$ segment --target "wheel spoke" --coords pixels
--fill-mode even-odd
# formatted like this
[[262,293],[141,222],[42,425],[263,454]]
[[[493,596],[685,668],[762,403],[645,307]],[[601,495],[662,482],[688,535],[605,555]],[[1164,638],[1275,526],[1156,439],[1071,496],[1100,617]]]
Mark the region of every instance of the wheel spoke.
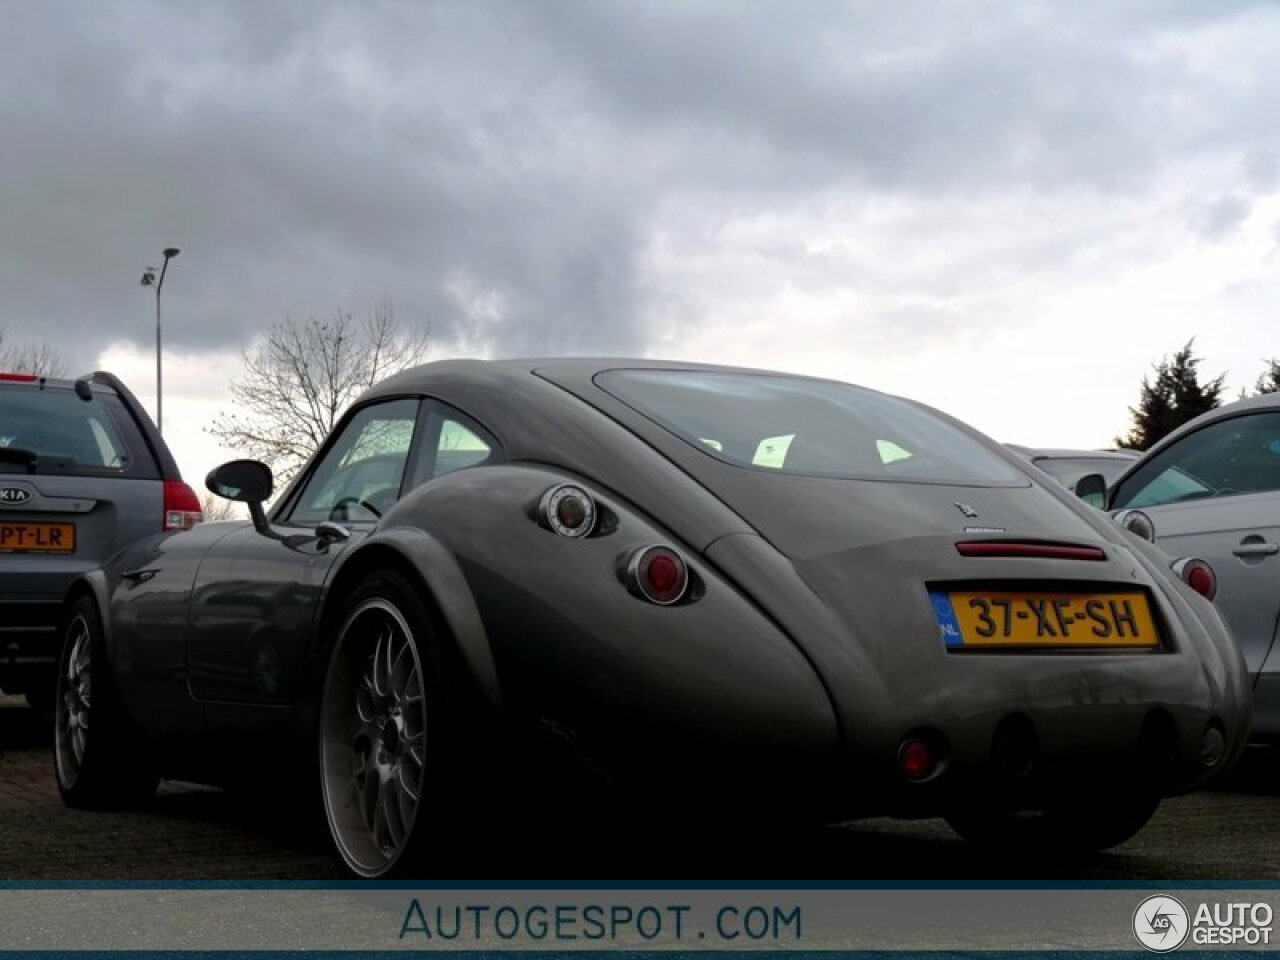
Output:
[[355,704],[356,712],[360,720],[365,723],[373,721],[377,715],[377,704],[378,698],[375,692],[372,674],[372,664],[367,664],[360,683],[356,693]]
[[384,846],[393,851],[400,849],[405,837],[405,820],[401,812],[401,793],[394,779],[384,782],[381,794],[380,812],[385,829],[386,839]]
[[388,625],[379,635],[375,644],[372,661],[372,688],[379,698],[387,696],[390,670],[390,649],[392,633]]
[[376,836],[376,816],[381,780],[376,767],[372,764],[366,764],[362,776],[357,778],[357,782],[360,788],[360,798],[361,812],[366,828]]
[[402,797],[402,811],[406,821],[411,818],[414,807],[419,797],[421,767],[416,760],[412,761],[406,756],[398,766],[395,775],[397,784]]
[[391,693],[396,702],[400,702],[404,699],[407,686],[416,672],[410,644],[402,639],[391,669]]

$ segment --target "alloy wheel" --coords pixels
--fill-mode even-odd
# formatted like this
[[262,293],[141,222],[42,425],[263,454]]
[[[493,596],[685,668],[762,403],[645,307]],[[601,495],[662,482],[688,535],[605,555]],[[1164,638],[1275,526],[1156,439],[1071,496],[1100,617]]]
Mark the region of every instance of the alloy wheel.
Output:
[[71,646],[60,681],[56,706],[56,753],[59,777],[65,786],[75,783],[84,763],[89,734],[92,683],[91,678],[91,636],[88,624],[83,615],[77,615],[69,626],[67,641]]
[[346,620],[338,636],[326,680],[321,709],[321,766],[326,813],[337,849],[349,868],[359,876],[376,877],[389,872],[401,857],[412,836],[419,813],[426,779],[427,715],[422,664],[412,628],[395,604],[376,596],[359,604]]

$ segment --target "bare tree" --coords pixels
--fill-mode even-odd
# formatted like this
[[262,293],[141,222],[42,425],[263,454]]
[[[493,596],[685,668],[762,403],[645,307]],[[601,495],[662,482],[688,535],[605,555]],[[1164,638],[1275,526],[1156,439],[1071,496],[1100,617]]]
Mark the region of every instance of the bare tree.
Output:
[[363,391],[390,374],[423,361],[428,349],[427,331],[401,332],[389,299],[372,308],[362,324],[340,310],[330,322],[289,320],[273,325],[264,344],[255,351],[245,353],[246,373],[242,378],[232,380],[230,386],[237,410],[221,413],[207,429],[222,445],[271,465],[281,483],[289,479],[322,442],[345,410]]
[[58,377],[64,375],[65,369],[61,356],[45,342],[5,343],[4,333],[0,332],[0,370],[14,372],[27,373],[48,377]]
[[245,518],[248,513],[236,502],[219,497],[207,492],[200,494],[200,501],[204,520],[209,522]]

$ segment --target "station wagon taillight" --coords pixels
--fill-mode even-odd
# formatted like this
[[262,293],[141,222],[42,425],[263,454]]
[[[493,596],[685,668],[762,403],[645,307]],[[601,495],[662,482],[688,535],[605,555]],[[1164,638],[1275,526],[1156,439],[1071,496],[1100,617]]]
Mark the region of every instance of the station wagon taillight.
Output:
[[0,372],[0,381],[17,382],[35,382],[39,377],[34,374],[28,374]]
[[163,531],[172,531],[189,530],[203,520],[202,508],[198,497],[189,485],[181,481],[166,480],[164,484],[164,498]]

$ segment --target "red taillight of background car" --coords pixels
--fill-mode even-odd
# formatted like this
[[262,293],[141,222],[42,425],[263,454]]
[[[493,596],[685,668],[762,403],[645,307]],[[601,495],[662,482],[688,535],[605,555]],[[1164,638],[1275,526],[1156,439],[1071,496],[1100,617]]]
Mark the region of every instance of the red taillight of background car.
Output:
[[1213,600],[1216,593],[1217,582],[1215,573],[1210,565],[1202,559],[1189,557],[1175,560],[1172,565],[1173,572],[1179,576],[1192,589],[1209,600]]
[[164,482],[164,508],[163,531],[173,531],[188,530],[203,521],[202,507],[197,496],[190,486],[184,482],[168,480]]
[[35,382],[39,377],[34,374],[29,374],[0,372],[0,381],[17,382]]
[[670,605],[679,601],[686,593],[689,581],[687,565],[675,551],[665,546],[653,545],[639,548],[632,552],[626,566],[626,581],[632,592],[653,603],[660,605]]

